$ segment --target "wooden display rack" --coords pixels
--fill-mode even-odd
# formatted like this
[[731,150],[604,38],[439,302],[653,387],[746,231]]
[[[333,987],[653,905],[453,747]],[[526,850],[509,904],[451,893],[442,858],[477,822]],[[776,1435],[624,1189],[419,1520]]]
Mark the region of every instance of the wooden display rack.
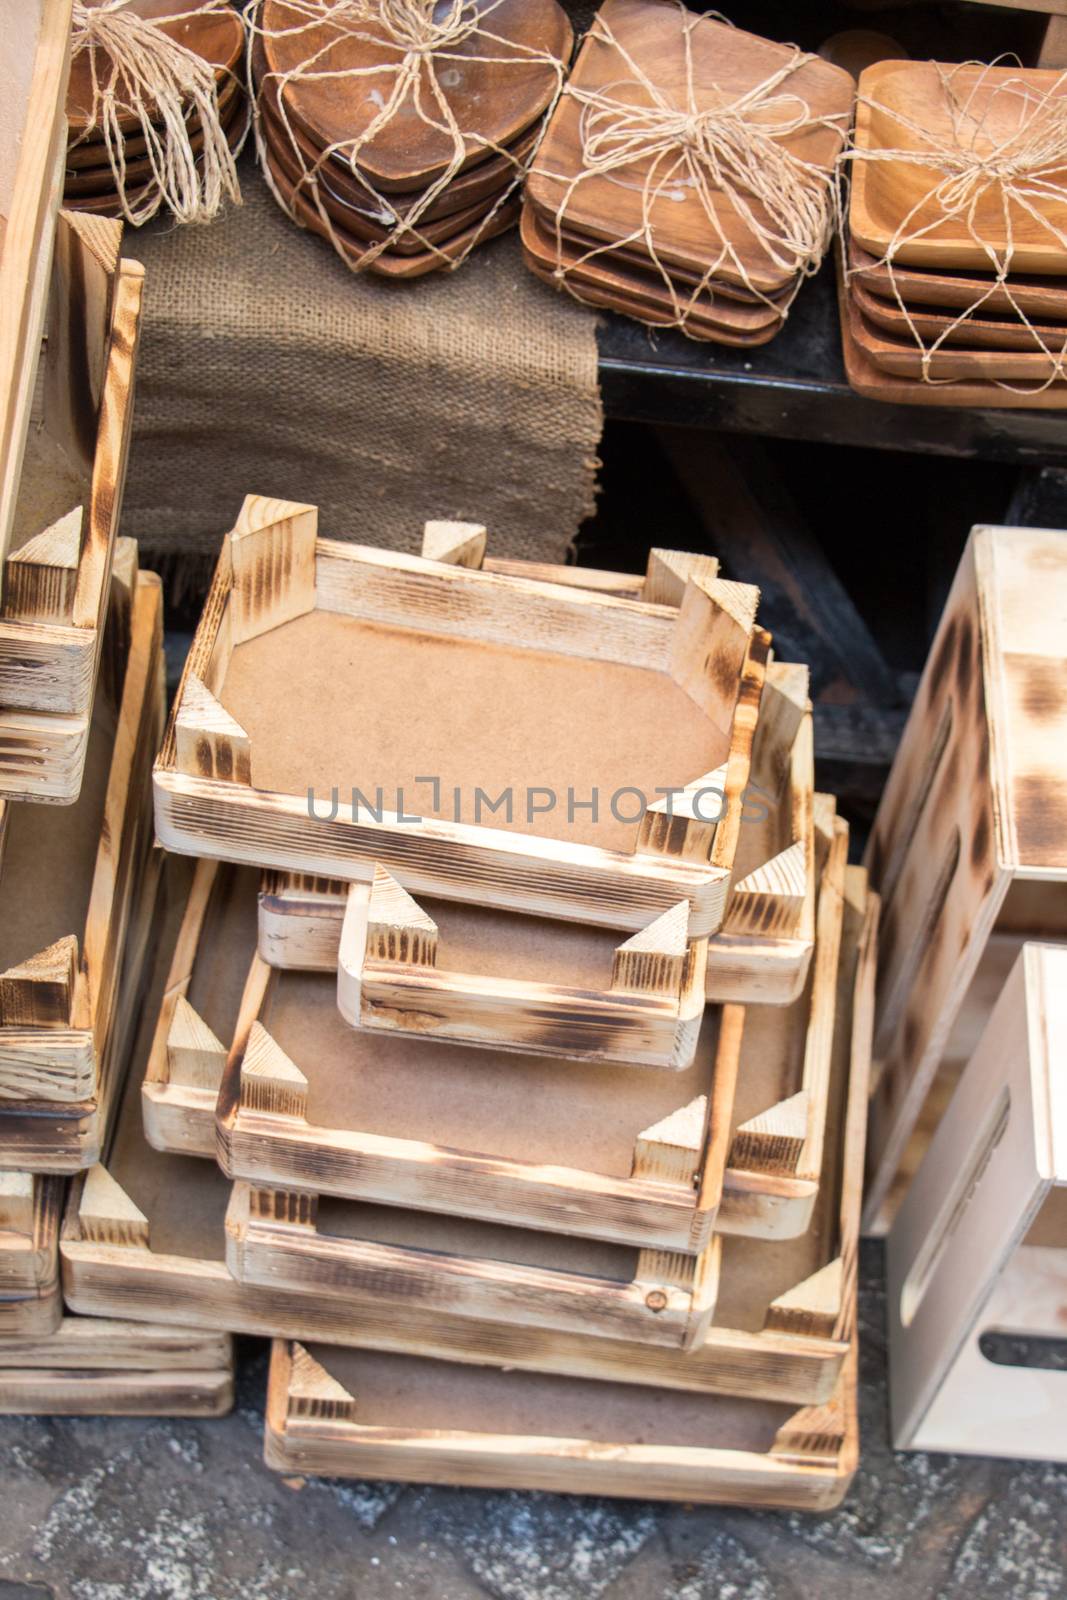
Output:
[[[86,1314],[157,1320],[164,1305],[169,1316],[194,1326],[405,1351],[477,1364],[510,1366],[705,1393],[743,1393],[750,1397],[816,1405],[827,1401],[853,1331],[856,1239],[869,1056],[869,964],[841,961],[834,1076],[836,1109],[826,1143],[826,1183],[810,1233],[802,1243],[756,1245],[726,1240],[722,1252],[744,1254],[746,1272],[730,1273],[716,1318],[733,1305],[740,1328],[713,1324],[693,1350],[638,1339],[487,1321],[405,1295],[402,1317],[380,1274],[361,1298],[338,1281],[331,1292],[236,1282],[222,1258],[225,1237],[233,1263],[248,1242],[253,1200],[248,1185],[229,1186],[213,1162],[151,1151],[139,1115],[142,1070],[159,1030],[151,1022],[170,985],[160,966],[155,994],[147,1006],[115,1143],[105,1168],[75,1181],[60,1242],[67,1304]],[[591,1257],[589,1241],[534,1237],[484,1225],[474,1230],[483,1241],[495,1236],[560,1261]],[[395,1225],[456,1230],[454,1220],[400,1217]],[[849,1067],[851,1084],[842,1137],[841,1086]],[[319,1201],[319,1219],[346,1209],[333,1202]],[[312,1216],[312,1198],[285,1200]],[[259,1217],[256,1242],[267,1243],[268,1223]],[[685,1264],[659,1258],[660,1285],[667,1269]],[[812,1282],[789,1294],[810,1266]],[[575,1312],[579,1308],[577,1279],[569,1287]],[[603,1284],[594,1284],[589,1297],[606,1298]],[[370,1208],[350,1206],[348,1212],[367,1214]],[[609,1251],[594,1246],[600,1264]]]
[[231,1336],[138,1323],[66,1316],[48,1339],[0,1340],[0,1415],[219,1417],[232,1410],[234,1395],[234,1356]]
[[6,557],[28,428],[41,336],[44,329],[56,215],[62,191],[67,139],[65,100],[69,70],[72,0],[20,0],[5,19],[3,112],[0,118],[0,457],[0,566]]
[[140,325],[144,269],[136,262],[119,260],[121,226],[104,219],[61,213],[57,232],[47,336],[39,374],[40,414],[26,447],[4,570],[0,638],[0,793],[72,805],[79,794],[89,738],[93,697],[106,618],[110,573],[122,502],[133,409],[133,380]]
[[58,1244],[64,1185],[60,1179],[22,1173],[0,1172],[0,1348],[11,1337],[39,1338],[52,1334],[63,1316],[59,1280]]
[[136,572],[136,547],[123,540],[112,615],[117,655],[125,657],[119,698],[102,691],[96,698],[85,783],[76,806],[67,808],[13,807],[0,886],[0,1047],[0,1168],[60,1173],[78,1170],[99,1159],[114,1084],[117,1020],[129,1001],[119,980],[124,958],[131,975],[141,962],[144,928],[135,926],[126,945],[132,917],[152,914],[139,892],[150,839],[149,769],[164,719],[161,584],[154,574]]
[[[249,497],[224,545],[155,774],[157,833],[167,848],[292,871],[365,881],[379,862],[411,892],[638,931],[685,899],[693,938],[712,932],[723,920],[767,641],[753,626],[757,590],[693,576],[677,608],[316,538],[316,509]],[[509,823],[454,821],[454,773],[473,774],[487,805],[506,791],[527,797],[526,833]],[[705,821],[707,790],[726,793],[725,822]],[[765,905],[798,890],[776,878],[762,890]],[[385,809],[405,787],[419,814]],[[651,795],[679,784],[673,813]],[[597,819],[581,810],[594,787],[601,797]],[[567,821],[546,815],[569,790]],[[619,794],[635,807],[632,820],[619,821]],[[531,796],[543,793],[545,815],[531,814]],[[354,794],[354,804],[330,802],[334,791]]]
[[878,989],[866,1226],[883,1227],[885,1202],[943,1062],[972,985],[982,986],[989,966],[1001,969],[1026,938],[1067,935],[1067,835],[1064,830],[1064,751],[1067,747],[1063,617],[1067,614],[1067,532],[981,527],[971,532],[877,816],[867,856],[873,885],[883,896],[884,918]]
[[828,1510],[841,1502],[859,1462],[853,1358],[831,1403],[798,1411],[781,1404],[669,1393],[572,1378],[497,1372],[384,1354],[274,1341],[267,1404],[265,1460],[277,1471],[415,1482],[526,1489],[783,1509]]
[[1067,1101],[1062,1064],[1067,1041],[1067,949],[1032,943],[1024,944],[890,1232],[887,1252],[891,1410],[895,1447],[1060,1461],[1067,1461],[1067,1374],[1053,1357],[1062,1348],[1064,1299],[1067,1294]]
[[[675,1159],[702,1175],[703,1198],[682,1175],[667,1193],[705,1210],[700,1226],[719,1231],[785,1239],[805,1232],[819,1186],[843,919],[848,960],[855,963],[861,941],[867,969],[873,961],[873,937],[864,876],[857,868],[846,873],[847,831],[827,797],[818,797],[819,936],[817,954],[802,995],[789,1007],[723,1008],[709,1131],[705,1090],[677,1120]],[[251,871],[200,862],[197,868],[145,1075],[143,1115],[148,1140],[159,1150],[215,1157],[217,1104],[229,1054],[233,1081],[253,1023],[267,1005],[271,983],[301,992],[300,974],[272,974],[262,959],[252,959],[255,937],[248,912],[256,893]],[[244,1142],[249,1166],[241,1175],[268,1182],[263,1161],[310,1173],[325,1162],[355,1183],[375,1186],[352,1197],[390,1201],[376,1186],[398,1178],[434,1195],[421,1205],[441,1206],[440,1183],[456,1186],[455,1210],[462,1213],[464,1188],[485,1163],[444,1152],[438,1174],[412,1143],[324,1131],[322,1151],[288,1139],[299,1124],[239,1107],[223,1143]],[[309,1007],[337,1050],[362,1049],[372,1072],[397,1049],[397,1040],[349,1037],[333,1011],[334,995],[325,978],[316,978]],[[565,1170],[544,1178],[525,1162],[512,1162],[507,1170],[522,1205],[548,1204]],[[639,1090],[634,1073],[577,1068],[578,1103],[598,1107],[601,1089]],[[411,1046],[422,1058],[440,1062],[442,1074],[462,1065],[500,1077],[496,1061],[431,1042]],[[632,1181],[593,1188],[597,1207],[644,1191]],[[509,1057],[520,1086],[537,1077],[535,1061]],[[657,1075],[648,1092],[669,1097],[680,1078]],[[567,1069],[545,1061],[559,1094],[567,1095]],[[703,1059],[705,1071],[714,1058],[708,1030]],[[711,1169],[729,1151],[722,1180]],[[368,1177],[360,1153],[366,1146],[373,1166]],[[686,1079],[696,1088],[699,1069],[690,1068]],[[509,1192],[502,1173],[493,1189]],[[589,1182],[572,1171],[570,1182]]]

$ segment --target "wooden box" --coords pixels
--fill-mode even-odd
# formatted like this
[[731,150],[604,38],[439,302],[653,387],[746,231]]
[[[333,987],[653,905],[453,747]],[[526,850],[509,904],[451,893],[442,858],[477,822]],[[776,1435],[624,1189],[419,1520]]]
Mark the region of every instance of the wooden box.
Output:
[[[349,880],[370,879],[376,862],[401,878],[407,891],[636,931],[685,900],[693,938],[713,932],[723,920],[769,640],[753,627],[757,590],[692,576],[677,607],[316,539],[316,508],[249,498],[223,548],[155,774],[157,834],[168,849]],[[769,890],[796,896],[794,878]]]
[[853,1359],[831,1403],[798,1411],[772,1402],[672,1394],[668,1391],[528,1373],[503,1372],[378,1353],[277,1341],[272,1348],[266,1423],[266,1462],[277,1471],[472,1486],[501,1487],[784,1509],[826,1510],[840,1503],[855,1471],[859,1454]]
[[143,270],[137,262],[119,260],[120,226],[105,219],[62,213],[57,234],[47,338],[38,382],[40,401],[26,447],[3,579],[0,621],[0,793],[70,805],[77,799],[84,767],[109,594],[109,580],[121,508],[133,408],[133,379],[140,324]]
[[[697,1061],[683,1074],[653,1075],[519,1056],[502,1058],[436,1043],[351,1035],[335,1013],[333,985],[326,976],[272,971],[258,957],[245,966],[254,940],[247,910],[255,892],[248,871],[199,863],[144,1083],[144,1119],[149,1141],[161,1150],[215,1156],[215,1109],[224,1078],[240,1101],[221,1117],[223,1146],[239,1175],[257,1183],[320,1190],[312,1175],[327,1170],[339,1194],[391,1204],[401,1184],[414,1207],[463,1213],[474,1190],[484,1217],[553,1229],[557,1214],[568,1218],[566,1227],[654,1247],[613,1211],[638,1202],[672,1228],[664,1248],[690,1248],[673,1240],[686,1218],[704,1244],[713,1229],[779,1238],[795,1237],[806,1230],[818,1190],[843,921],[850,974],[863,939],[865,973],[874,957],[862,873],[846,874],[847,830],[820,799],[818,867],[822,883],[817,954],[800,998],[788,1007],[728,1007],[709,1012]],[[418,1139],[383,1139],[373,1125],[362,1133],[344,1129],[302,1123],[290,1107],[279,1114],[267,1109],[260,1070],[244,1077],[240,1057],[258,1016],[257,1047],[270,1044],[263,1027],[278,994],[285,1013],[296,1007],[305,1037],[322,1039],[342,1078],[359,1088],[346,1063],[353,1061],[391,1097],[392,1062],[404,1058],[408,1080],[422,1080],[438,1098],[458,1073],[464,1096],[509,1148],[538,1135],[508,1128],[509,1068],[519,1105],[524,1094],[547,1100],[557,1149],[567,1155],[571,1116],[594,1128],[607,1102],[617,1137],[642,1135],[641,1106],[675,1119],[653,1147],[644,1139],[609,1177],[588,1171],[554,1165],[546,1172],[512,1153],[503,1167],[495,1156],[462,1156],[451,1147],[432,1157]],[[289,1046],[314,1080],[325,1053]],[[399,1108],[381,1107],[391,1126],[409,1125],[401,1095]],[[657,1181],[651,1164],[656,1153],[680,1164]],[[575,1192],[585,1196],[577,1216],[554,1210]],[[466,1123],[454,1135],[464,1149],[472,1140]],[[327,1094],[328,1077],[322,1073],[314,1093]]]
[[[77,804],[69,808],[13,806],[0,879],[0,1167],[49,1172],[72,1172],[99,1160],[114,1082],[116,1019],[135,999],[145,928],[130,918],[152,914],[139,890],[151,838],[150,767],[163,719],[162,594],[155,574],[135,574],[135,547],[122,553],[127,584],[112,580],[118,594],[112,616],[117,654],[123,664],[120,695],[97,695],[84,785]],[[128,977],[119,983],[125,959]]]
[[6,555],[29,420],[41,336],[44,328],[56,215],[62,193],[67,140],[65,101],[69,67],[72,0],[22,0],[7,11],[0,85],[0,425],[0,564]]
[[0,1340],[0,1415],[218,1417],[231,1411],[234,1397],[234,1357],[232,1340],[227,1333],[207,1334],[193,1330],[66,1315],[48,1339]]
[[64,1184],[60,1179],[15,1172],[0,1172],[0,1345],[10,1337],[39,1338],[53,1333],[63,1315],[59,1277],[58,1243]]
[[877,816],[867,857],[873,886],[883,895],[884,921],[878,988],[873,1100],[871,1109],[867,1224],[874,1227],[931,1092],[971,986],[988,989],[987,969],[1002,970],[1025,938],[1067,934],[1067,764],[1067,532],[981,527],[971,532]]
[[1067,1372],[1063,1364],[1064,1308],[1067,1292],[1067,1087],[1063,1071],[1067,1043],[1067,949],[1028,942],[1023,947],[890,1231],[887,1250],[891,1413],[896,1448],[1067,1461]]
[[[709,937],[690,938],[690,907],[683,901],[624,942],[607,929],[554,923],[515,912],[414,898],[379,864],[370,883],[342,884],[294,874],[273,874],[260,903],[260,951],[267,963],[284,969],[337,971],[339,1008],[353,1026],[582,1059],[676,1068],[691,1064],[705,998],[787,1003],[802,992],[813,942],[815,887],[812,745],[806,669],[769,664],[752,754],[753,797],[743,807],[732,889],[723,929]],[[792,897],[788,891],[791,868],[796,874]]]

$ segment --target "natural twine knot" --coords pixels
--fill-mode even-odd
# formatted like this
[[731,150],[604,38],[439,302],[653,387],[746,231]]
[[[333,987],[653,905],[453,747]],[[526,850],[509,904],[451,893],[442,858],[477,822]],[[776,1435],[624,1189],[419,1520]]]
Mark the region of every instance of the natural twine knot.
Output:
[[396,47],[408,55],[425,56],[456,49],[479,31],[480,15],[478,0],[448,0],[447,8],[440,18],[436,14],[440,8],[439,0],[377,0],[374,4],[362,6],[363,15],[373,19]]

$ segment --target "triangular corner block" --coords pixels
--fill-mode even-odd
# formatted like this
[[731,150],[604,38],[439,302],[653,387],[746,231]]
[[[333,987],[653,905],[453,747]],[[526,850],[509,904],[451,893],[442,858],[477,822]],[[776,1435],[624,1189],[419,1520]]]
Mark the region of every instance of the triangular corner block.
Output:
[[812,1337],[832,1337],[841,1308],[844,1283],[843,1260],[838,1257],[775,1299],[767,1309],[764,1326],[768,1330],[798,1333]]
[[78,965],[78,939],[73,935],[67,935],[37,954],[0,974],[0,1025],[13,1027],[69,1028],[71,1024]]
[[219,781],[246,784],[251,783],[251,745],[247,733],[196,675],[190,674],[184,685],[175,721],[176,759],[178,770],[192,776],[215,779]]
[[26,542],[7,558],[3,615],[27,621],[64,623],[70,620],[73,609],[81,549],[84,514],[82,506],[78,506]]
[[316,598],[316,553],[318,534],[318,510],[317,506],[247,495],[229,539],[232,580],[231,611],[234,644],[244,642],[314,609]]
[[617,947],[613,959],[612,989],[630,992],[666,995],[677,994],[680,990],[688,944],[690,909],[688,901],[683,900]]
[[645,602],[680,607],[687,581],[692,577],[709,583],[718,577],[719,561],[712,556],[654,547],[649,554],[641,597]]
[[249,494],[245,498],[231,534],[239,538],[302,519],[314,519],[317,531],[318,507],[314,505]]
[[701,580],[701,586],[712,599],[747,635],[755,625],[760,596],[759,587],[749,584],[715,578],[710,581]]
[[242,1109],[289,1117],[303,1118],[306,1112],[308,1084],[305,1077],[258,1020],[252,1024],[241,1068],[240,1080]]
[[738,1126],[733,1135],[728,1164],[737,1170],[785,1175],[796,1172],[807,1135],[809,1111],[809,1099],[806,1091],[802,1090]]
[[149,1224],[145,1216],[103,1166],[98,1164],[89,1171],[85,1180],[78,1212],[79,1226],[84,1240],[95,1243],[149,1248]]
[[369,959],[405,965],[434,965],[439,929],[430,916],[382,865],[376,863],[367,910],[367,955]]
[[635,1142],[633,1176],[672,1182],[690,1183],[695,1176],[703,1144],[707,1107],[706,1096],[699,1096],[641,1132]]
[[642,817],[637,848],[639,852],[669,856],[677,859],[706,862],[709,858],[717,827],[726,816],[728,768],[725,764],[688,784],[684,790],[651,802]]
[[780,1459],[786,1459],[796,1464],[820,1465],[834,1460],[844,1447],[846,1432],[845,1410],[839,1398],[835,1396],[824,1405],[801,1408],[790,1416],[779,1428],[771,1448],[771,1454]]
[[798,840],[736,884],[729,899],[723,930],[735,935],[740,933],[768,936],[780,936],[793,931],[801,914],[807,894],[807,846],[803,840]]
[[183,994],[176,1001],[167,1038],[168,1077],[171,1085],[217,1091],[226,1061],[226,1049]]
[[330,1375],[302,1344],[294,1341],[291,1352],[291,1369],[288,1394],[289,1415],[326,1420],[341,1420],[353,1416],[356,1400],[344,1386]]
[[424,523],[421,555],[425,559],[475,570],[482,568],[487,546],[487,529],[484,525],[458,521],[434,520]]

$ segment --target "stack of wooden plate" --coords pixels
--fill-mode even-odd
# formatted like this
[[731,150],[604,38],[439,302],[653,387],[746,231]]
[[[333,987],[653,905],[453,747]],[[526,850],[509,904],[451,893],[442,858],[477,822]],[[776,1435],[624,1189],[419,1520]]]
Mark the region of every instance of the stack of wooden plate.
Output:
[[[572,26],[555,0],[479,0],[485,24],[436,61],[429,55],[419,64],[417,83],[405,93],[392,116],[375,128],[406,59],[399,47],[387,42],[370,5],[369,20],[331,17],[336,8],[321,0],[321,18],[306,4],[297,9],[281,0],[266,0],[257,22],[253,53],[259,155],[275,193],[294,220],[331,241],[346,262],[393,278],[413,278],[451,264],[476,244],[505,230],[518,218],[520,182],[549,107],[557,96],[573,44]],[[446,126],[452,116],[458,134]]]
[[[986,157],[1018,136],[1048,92],[1067,97],[1067,78],[1053,71],[896,61],[874,65],[860,79],[850,206],[841,291],[843,344],[849,383],[861,394],[888,401],[924,404],[1061,408],[1067,405],[1067,387],[1057,362],[1067,354],[1067,159],[1062,152],[1029,181],[1025,205],[1005,194],[998,182],[984,188],[970,218],[937,198],[947,169],[909,160],[866,160],[862,151],[948,149]],[[1007,274],[997,273],[997,262],[1008,264]]]
[[[800,283],[800,271],[783,267],[780,251],[771,250],[733,199],[709,181],[701,200],[683,147],[666,159],[661,152],[613,171],[582,176],[589,96],[600,94],[641,107],[652,104],[651,84],[659,98],[680,109],[688,107],[687,47],[692,59],[692,100],[703,111],[751,92],[795,58],[793,49],[703,18],[657,0],[606,0],[579,54],[568,88],[556,108],[527,185],[521,232],[526,260],[535,273],[587,303],[623,312],[649,324],[681,325],[691,337],[737,346],[763,345],[778,331]],[[830,173],[846,135],[855,86],[849,74],[816,58],[803,58],[778,91],[807,103],[813,123],[781,141],[783,148],[818,170]],[[744,203],[764,226],[769,220],[759,201],[746,194]]]
[[[140,113],[132,108],[133,91],[122,77],[117,84],[120,149],[109,151],[93,88],[110,86],[115,66],[106,50],[96,47],[80,50],[72,59],[67,99],[68,145],[63,202],[69,208],[115,217],[124,213],[117,187],[116,171],[122,175],[127,206],[134,211],[156,196],[159,188]],[[217,0],[128,0],[127,8],[215,67],[220,123],[233,150],[246,132],[247,112],[241,77],[245,33],[238,11],[217,7]],[[190,106],[185,117],[193,153],[202,150],[203,134],[196,109]],[[161,139],[165,131],[157,124]]]

